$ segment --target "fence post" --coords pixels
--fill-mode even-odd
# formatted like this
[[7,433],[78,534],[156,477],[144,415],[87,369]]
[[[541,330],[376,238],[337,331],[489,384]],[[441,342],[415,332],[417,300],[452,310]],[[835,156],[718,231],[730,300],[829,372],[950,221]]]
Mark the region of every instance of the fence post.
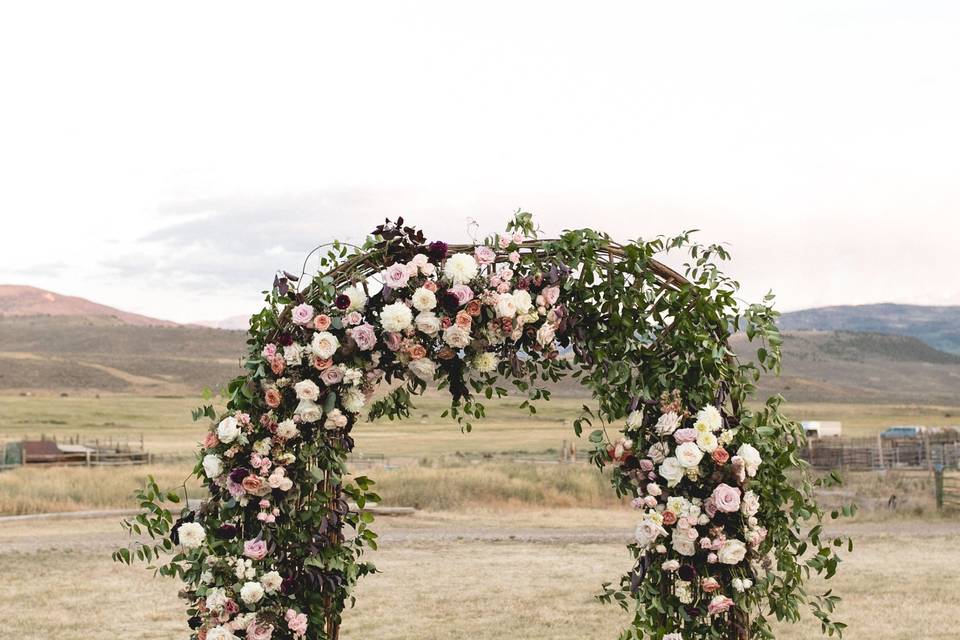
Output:
[[882,435],[878,432],[877,436],[878,458],[880,470],[885,470],[885,464],[883,446],[883,440]]
[[934,469],[934,476],[935,492],[937,509],[942,511],[944,500],[944,471],[942,465],[937,465]]

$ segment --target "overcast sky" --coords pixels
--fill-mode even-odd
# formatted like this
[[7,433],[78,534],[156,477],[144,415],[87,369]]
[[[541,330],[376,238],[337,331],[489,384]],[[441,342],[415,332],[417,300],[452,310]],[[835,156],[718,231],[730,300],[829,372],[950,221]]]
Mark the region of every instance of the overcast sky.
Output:
[[359,239],[386,216],[403,215],[437,239],[466,240],[472,218],[484,234],[499,230],[517,206],[534,212],[547,232],[590,225],[624,240],[699,228],[702,242],[728,242],[734,258],[730,268],[751,300],[773,288],[784,310],[820,305],[886,301],[960,305],[960,2],[774,2],[384,3],[45,2],[33,0],[0,7],[0,283],[29,284],[180,322],[254,312],[276,268],[297,269],[309,248],[334,238]]

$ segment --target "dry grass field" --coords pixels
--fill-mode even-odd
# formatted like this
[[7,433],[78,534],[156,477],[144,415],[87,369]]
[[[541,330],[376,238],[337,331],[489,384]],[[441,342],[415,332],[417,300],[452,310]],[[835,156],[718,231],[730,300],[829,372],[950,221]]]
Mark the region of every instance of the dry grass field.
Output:
[[[580,640],[584,638],[614,638],[626,619],[619,609],[597,603],[592,597],[604,580],[616,579],[629,563],[623,545],[631,529],[632,514],[623,509],[508,509],[420,513],[411,518],[381,519],[382,547],[373,557],[382,573],[366,579],[360,586],[358,607],[346,614],[344,640],[375,638],[382,640],[500,640],[507,638],[538,640]],[[81,520],[1,524],[0,533],[0,613],[7,637],[29,640],[105,640],[117,638],[168,640],[185,637],[186,630],[176,582],[153,578],[144,568],[114,565],[108,552],[123,539],[114,520]],[[895,521],[844,525],[844,531],[857,537],[856,551],[845,558],[840,575],[829,584],[846,597],[839,615],[851,625],[845,637],[854,640],[945,640],[955,638],[954,622],[960,611],[955,594],[960,590],[960,522]],[[780,640],[805,640],[817,637],[816,625],[808,618],[800,625],[780,628]]]

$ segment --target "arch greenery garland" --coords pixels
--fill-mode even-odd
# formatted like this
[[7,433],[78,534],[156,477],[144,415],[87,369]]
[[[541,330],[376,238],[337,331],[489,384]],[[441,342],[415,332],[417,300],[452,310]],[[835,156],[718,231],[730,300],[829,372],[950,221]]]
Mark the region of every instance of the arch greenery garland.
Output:
[[[401,220],[379,226],[361,247],[332,242],[319,259],[323,274],[307,279],[279,273],[262,311],[251,318],[245,374],[229,382],[226,414],[203,405],[193,418],[211,420],[194,472],[210,492],[197,509],[183,508],[176,520],[163,501],[179,501],[178,494],[163,494],[152,478],[138,494],[144,512],[125,523],[135,541],[113,554],[118,561],[146,560],[161,574],[183,579],[192,637],[201,640],[335,639],[358,579],[376,572],[366,553],[378,542],[364,505],[377,499],[371,478],[347,474],[355,430],[362,418],[408,418],[416,396],[434,382],[452,394],[447,414],[467,432],[485,412],[483,401],[517,392],[530,412],[550,397],[549,384],[568,376],[579,380],[594,396],[572,423],[578,436],[587,429],[593,463],[609,473],[616,494],[630,498],[638,513],[632,565],[618,582],[604,585],[598,597],[633,612],[621,639],[773,638],[769,620],[796,621],[808,605],[828,635],[841,634],[843,625],[830,619],[838,597],[807,592],[803,583],[813,573],[830,578],[837,570],[842,539],[825,539],[811,481],[798,454],[803,430],[781,413],[781,398],[773,398],[754,411],[745,406],[762,372],[779,369],[780,344],[771,297],[746,307],[735,298],[739,286],[716,266],[729,257],[723,246],[695,244],[689,233],[621,244],[591,229],[568,231],[556,239],[539,239],[532,215],[518,211],[505,231],[475,246],[431,242]],[[757,349],[756,362],[739,360],[727,345],[730,335],[743,330]],[[662,254],[682,255],[683,276],[654,258]]]

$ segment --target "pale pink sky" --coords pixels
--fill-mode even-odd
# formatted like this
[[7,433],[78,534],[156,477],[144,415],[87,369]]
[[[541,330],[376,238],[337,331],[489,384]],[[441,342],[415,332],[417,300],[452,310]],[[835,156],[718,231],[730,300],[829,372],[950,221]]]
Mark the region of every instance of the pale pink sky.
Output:
[[728,241],[735,258],[730,268],[751,300],[775,289],[782,308],[885,301],[960,305],[956,260],[960,226],[960,6],[950,2],[871,2],[524,3],[374,2],[265,5],[258,3],[9,2],[0,9],[0,159],[1,283],[30,284],[181,322],[253,312],[275,268],[294,268],[313,245],[337,237],[357,239],[386,216],[402,214],[438,238],[466,240],[469,219],[478,220],[483,234],[498,230],[517,206],[535,212],[547,232],[590,225],[623,239],[700,228],[702,241]]

